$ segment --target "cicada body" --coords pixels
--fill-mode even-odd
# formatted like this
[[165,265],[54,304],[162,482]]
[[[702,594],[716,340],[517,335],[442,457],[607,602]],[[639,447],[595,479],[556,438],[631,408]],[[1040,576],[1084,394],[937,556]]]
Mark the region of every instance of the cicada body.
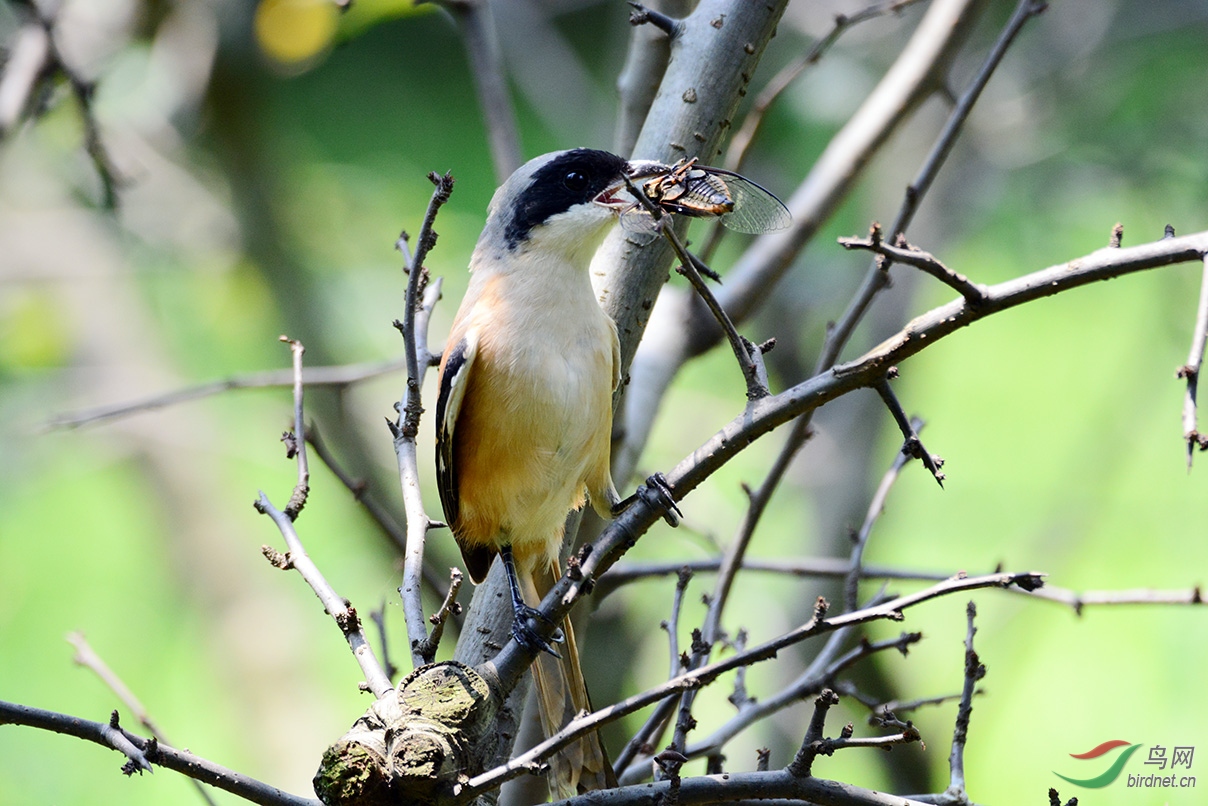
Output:
[[[694,158],[669,165],[653,162],[634,163],[635,177],[643,194],[663,212],[701,218],[716,217],[728,228],[744,233],[759,234],[787,228],[791,222],[791,215],[783,203],[772,193],[756,183],[734,172],[698,165]],[[638,222],[630,222],[629,229],[642,225]],[[642,210],[646,218],[651,218],[649,212]]]

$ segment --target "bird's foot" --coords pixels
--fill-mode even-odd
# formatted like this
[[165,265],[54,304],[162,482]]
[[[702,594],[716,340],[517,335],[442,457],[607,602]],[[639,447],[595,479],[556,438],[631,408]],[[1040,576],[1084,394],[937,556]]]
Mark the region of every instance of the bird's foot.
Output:
[[[544,651],[557,658],[561,658],[560,654],[553,648],[552,643],[563,643],[564,637],[562,630],[556,626],[552,620],[539,610],[522,604],[514,605],[514,619],[512,627],[512,635],[519,644],[535,654]],[[547,640],[529,622],[543,623],[553,626],[554,630]]]
[[677,505],[670,485],[663,473],[657,472],[647,478],[646,482],[638,486],[634,494],[619,502],[612,510],[614,517],[620,514],[637,500],[641,499],[659,513],[667,524],[673,527],[678,526],[683,515]]

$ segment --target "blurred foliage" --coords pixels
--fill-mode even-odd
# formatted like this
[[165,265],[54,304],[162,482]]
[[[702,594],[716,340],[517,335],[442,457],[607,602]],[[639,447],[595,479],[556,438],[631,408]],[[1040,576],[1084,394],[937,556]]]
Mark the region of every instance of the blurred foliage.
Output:
[[[72,666],[64,634],[81,629],[177,744],[293,792],[306,793],[321,751],[367,705],[345,645],[301,580],[269,568],[258,546],[280,543],[274,527],[250,507],[258,489],[283,504],[296,473],[276,438],[293,416],[288,389],[236,392],[77,430],[47,430],[50,417],[290,362],[279,332],[303,340],[311,365],[395,357],[404,281],[392,246],[400,228],[417,231],[430,192],[426,172],[452,170],[458,182],[428,266],[447,283],[431,332],[439,345],[465,284],[467,263],[495,181],[457,27],[439,7],[360,0],[343,16],[318,0],[175,2],[76,0],[59,12],[64,49],[97,84],[96,109],[105,143],[124,178],[117,212],[99,210],[97,176],[81,147],[80,113],[62,86],[40,101],[44,112],[0,143],[0,692],[1,698],[103,721],[117,702],[90,673]],[[903,365],[902,402],[928,419],[924,443],[947,460],[944,491],[914,464],[897,484],[866,560],[932,571],[1045,570],[1054,584],[1081,590],[1201,585],[1208,562],[1204,467],[1186,472],[1179,423],[1182,387],[1171,375],[1186,355],[1201,272],[1189,264],[1084,289],[993,317]],[[1127,244],[1203,229],[1208,202],[1208,106],[1203,103],[1208,5],[1192,0],[1134,3],[1070,0],[1031,23],[991,84],[910,236],[975,281],[996,282],[1095,250],[1121,220]],[[978,650],[990,670],[973,715],[967,770],[971,797],[985,803],[1043,803],[1045,790],[1080,771],[1068,757],[1106,740],[1206,746],[1208,629],[1199,608],[1066,609],[1004,593],[979,594]],[[614,79],[629,31],[622,3],[500,3],[497,13],[527,153],[611,142]],[[770,359],[778,387],[796,381],[868,264],[833,241],[891,216],[946,111],[933,101],[881,153],[851,199],[810,246],[766,313],[743,329],[752,339],[779,338]],[[900,441],[874,402],[857,395],[829,407],[769,512],[752,554],[767,558],[846,550],[842,524],[853,524]],[[899,50],[920,9],[856,28],[774,108],[747,172],[786,195]],[[118,755],[58,735],[0,728],[0,804],[118,803],[197,803],[191,788],[171,772],[122,779]],[[314,462],[313,494],[299,525],[312,557],[362,614],[384,602],[394,648],[404,645],[396,553],[331,474]],[[597,702],[656,683],[665,673],[665,619],[674,580],[635,584],[601,602],[585,647]],[[310,412],[341,459],[390,507],[400,507],[385,426],[403,381],[394,375],[338,392],[311,389]],[[724,348],[690,364],[669,394],[642,468],[669,468],[741,409],[743,387]],[[759,442],[684,502],[686,529],[655,528],[628,559],[704,558],[731,538],[746,502],[739,483],[760,481],[780,439]],[[906,658],[885,656],[868,682],[910,699],[960,690],[964,601],[935,601],[870,634],[922,629],[926,639]],[[876,788],[908,780],[943,789],[954,706],[919,711],[926,749],[819,759],[814,773]],[[760,641],[794,625],[826,585],[752,574],[740,577],[726,623]],[[859,350],[952,293],[896,267],[896,285],[852,347]],[[758,85],[856,2],[792,5],[755,81]],[[729,745],[730,768],[753,769],[755,747],[771,746],[774,766],[790,760],[809,715],[803,704]],[[751,669],[749,690],[764,698],[802,669],[800,654]],[[956,69],[967,77],[1012,4],[998,3]],[[721,689],[700,699],[701,737],[733,712]],[[680,637],[700,620],[711,577],[693,581]],[[1119,783],[1094,794],[1101,804],[1157,803]],[[14,36],[20,9],[0,5],[0,42]],[[438,568],[458,561],[446,538],[431,541]],[[851,718],[862,733],[863,712],[845,701],[829,727]],[[1184,791],[1166,790],[1165,803],[1198,803]],[[723,273],[738,244],[727,244],[715,264]],[[854,432],[844,421],[873,412]]]

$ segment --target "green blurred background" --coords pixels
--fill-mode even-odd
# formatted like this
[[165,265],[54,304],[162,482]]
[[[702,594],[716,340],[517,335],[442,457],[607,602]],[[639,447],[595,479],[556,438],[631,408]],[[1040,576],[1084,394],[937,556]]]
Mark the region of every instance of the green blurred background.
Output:
[[[74,665],[64,635],[78,629],[138,695],[173,743],[295,793],[306,793],[321,752],[368,704],[344,641],[299,577],[270,569],[258,547],[281,542],[273,525],[250,506],[259,489],[282,506],[296,478],[277,436],[292,423],[289,389],[233,392],[80,429],[47,428],[53,417],[250,371],[289,366],[281,332],[304,341],[309,366],[395,358],[404,282],[393,243],[400,229],[417,231],[430,192],[426,172],[452,170],[458,182],[428,268],[446,279],[431,338],[441,344],[467,277],[465,267],[496,183],[456,24],[436,7],[363,0],[341,18],[319,1],[264,4],[258,45],[253,3],[92,0],[64,5],[65,48],[97,83],[96,116],[124,183],[117,213],[100,210],[97,177],[82,148],[80,115],[62,86],[42,100],[47,110],[0,146],[0,698],[102,721],[118,703],[94,676]],[[871,541],[867,562],[930,571],[1040,570],[1072,589],[1185,588],[1206,582],[1208,543],[1204,467],[1187,473],[1179,418],[1183,388],[1172,373],[1186,358],[1202,272],[1191,264],[1108,282],[993,317],[908,361],[896,386],[906,408],[927,418],[924,443],[947,460],[943,491],[916,465],[908,466]],[[1102,248],[1118,220],[1127,245],[1203,229],[1208,218],[1208,3],[1069,1],[1031,22],[997,73],[910,233],[913,241],[980,283],[1004,280]],[[1208,785],[1208,627],[1200,607],[1066,608],[1005,593],[979,592],[979,652],[989,671],[975,708],[967,759],[970,797],[983,803],[1044,804],[1049,785],[1091,804],[1199,804]],[[629,34],[623,2],[508,0],[495,8],[527,157],[560,147],[611,145],[617,76]],[[933,100],[882,151],[851,198],[805,252],[765,313],[742,328],[754,340],[778,337],[771,361],[775,388],[797,381],[868,264],[834,243],[892,215],[947,111]],[[774,559],[839,552],[900,440],[870,391],[829,406],[775,501],[751,554]],[[923,10],[919,7],[858,27],[780,100],[746,170],[786,196],[902,47]],[[168,771],[126,780],[115,752],[29,728],[0,727],[0,805],[198,803],[189,784]],[[394,649],[404,646],[397,555],[338,481],[312,457],[312,496],[298,527],[314,560],[363,614],[384,603]],[[600,603],[585,649],[597,704],[658,682],[666,673],[664,633],[673,580],[633,584]],[[310,389],[308,411],[333,449],[388,507],[400,509],[387,427],[403,382],[396,373],[340,391]],[[743,395],[732,357],[720,349],[689,365],[667,397],[641,469],[668,469],[742,409]],[[775,435],[754,446],[684,502],[688,529],[655,528],[627,560],[705,558],[730,539],[746,505],[740,482],[757,483],[779,446]],[[871,635],[922,629],[926,639],[907,657],[883,657],[861,683],[907,698],[954,693],[961,687],[964,598],[933,601]],[[815,774],[871,787],[944,789],[954,705],[917,712],[926,750],[846,752],[815,764]],[[1089,778],[1102,769],[1068,758],[1107,740],[1197,748],[1194,790],[1074,789],[1052,773]],[[751,574],[740,577],[725,624],[763,641],[796,624],[826,584]],[[754,81],[758,86],[860,2],[792,4]],[[953,294],[898,267],[895,286],[853,345],[852,354]],[[789,762],[809,717],[804,704],[739,737],[727,749],[730,770],[753,769],[755,747],[771,746],[773,766]],[[974,69],[1013,4],[996,2],[955,67],[960,82]],[[748,689],[764,699],[803,668],[799,654],[751,670]],[[724,685],[699,700],[700,737],[732,714]],[[711,577],[691,586],[681,631],[699,624]],[[430,546],[440,568],[458,562],[445,533],[434,533]],[[845,702],[830,731],[852,718],[865,735],[864,711]],[[0,4],[0,34],[9,42],[21,16]],[[724,273],[739,244],[729,243],[713,265]],[[1126,769],[1148,774],[1141,751]]]

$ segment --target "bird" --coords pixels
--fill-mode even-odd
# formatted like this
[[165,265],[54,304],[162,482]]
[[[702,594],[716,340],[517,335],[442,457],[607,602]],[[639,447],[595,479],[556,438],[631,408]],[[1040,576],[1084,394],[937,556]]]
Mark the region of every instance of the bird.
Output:
[[[589,706],[570,625],[554,630],[552,641],[562,644],[565,659],[531,625],[549,620],[529,603],[538,604],[538,580],[560,577],[558,562],[567,514],[588,504],[606,520],[625,506],[611,477],[610,454],[613,394],[621,380],[621,360],[616,325],[600,306],[590,282],[588,265],[609,229],[636,202],[626,186],[632,168],[626,159],[606,151],[579,148],[542,155],[522,165],[496,190],[470,262],[470,282],[454,320],[439,367],[436,460],[438,486],[444,512],[472,582],[481,583],[498,554],[507,574],[513,609],[512,637],[535,655],[550,655],[561,660],[551,673],[549,659],[533,665],[545,733],[559,729],[563,718]],[[578,749],[580,770],[553,771],[551,789],[560,798],[603,785],[612,772],[595,736],[595,746]],[[600,783],[589,784],[584,777],[595,775]]]

